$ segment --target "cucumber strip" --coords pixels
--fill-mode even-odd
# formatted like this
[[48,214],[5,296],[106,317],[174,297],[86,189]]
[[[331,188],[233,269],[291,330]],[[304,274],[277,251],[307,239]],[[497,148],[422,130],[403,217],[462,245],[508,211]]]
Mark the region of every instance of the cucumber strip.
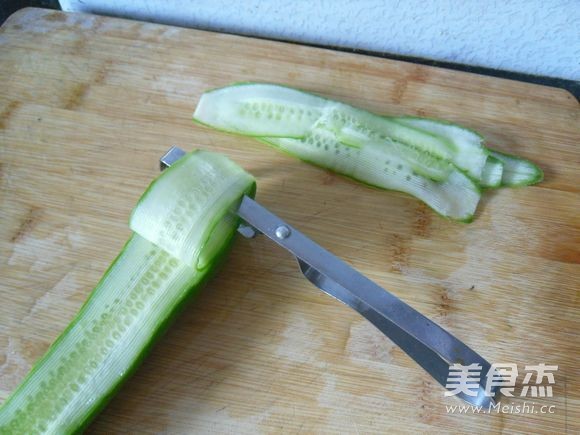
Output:
[[101,408],[101,402],[116,389],[117,385],[132,368],[170,314],[174,306],[188,294],[183,290],[189,288],[197,290],[196,284],[202,279],[203,273],[192,269],[135,233],[91,294],[89,299],[68,328],[51,347],[48,352],[34,367],[28,376],[0,410],[0,434],[47,433],[70,433],[85,425],[86,420]]
[[[207,238],[199,238],[207,249],[192,246],[188,237],[179,237],[184,246],[169,244],[180,254],[184,253],[183,246],[199,252],[197,266],[202,262],[204,267],[192,267],[138,233],[134,233],[120,254],[107,271],[72,322],[37,363],[21,384],[0,409],[0,434],[54,433],[65,434],[81,431],[102,408],[122,383],[135,369],[153,343],[182,305],[195,294],[226,252],[237,226],[237,219],[218,220],[240,197],[229,203],[218,201],[209,206],[211,211],[195,209],[191,214],[197,230],[203,234],[214,228]],[[196,193],[189,200],[195,205],[197,196],[203,204],[208,204],[208,197],[221,198],[229,187],[222,179],[238,178],[241,171],[224,157],[198,151],[183,157],[184,161],[169,168],[152,185],[139,204],[146,212],[136,211],[131,219],[137,228],[143,227],[137,220],[148,214],[156,215],[152,201],[159,199],[155,190],[163,192],[186,190]],[[151,220],[156,232],[146,231],[147,235],[158,241],[162,241],[161,233],[169,234],[167,220]],[[158,207],[175,210],[180,199],[168,195],[159,203]],[[189,172],[203,163],[214,168],[196,177]],[[253,194],[255,181],[246,173],[246,192]],[[191,223],[185,217],[179,220],[188,229]],[[192,255],[183,255],[190,261]]]
[[481,194],[477,185],[468,177],[459,170],[452,170],[444,181],[436,182],[417,173],[407,159],[405,153],[397,152],[397,149],[390,149],[383,143],[368,142],[363,147],[354,147],[343,144],[331,131],[315,131],[303,139],[285,138],[261,138],[261,140],[307,162],[332,170],[359,181],[381,188],[400,191],[413,195],[424,202],[441,215],[456,220],[466,222],[472,221]]
[[501,182],[501,186],[512,187],[517,187],[535,184],[543,180],[543,171],[536,165],[530,161],[518,157],[493,150],[490,150],[491,155],[503,164],[503,170]]
[[478,181],[482,179],[483,170],[485,166],[489,152],[484,145],[484,138],[475,132],[458,125],[443,121],[431,119],[414,117],[396,117],[391,119],[397,122],[441,137],[454,144],[456,152],[451,156],[450,160],[458,167],[465,170],[471,177]]
[[241,134],[248,136],[264,136],[303,137],[320,117],[323,109],[327,103],[326,99],[287,87],[264,84],[246,83],[240,83],[206,92],[201,97],[194,114],[194,120],[200,123],[223,131]]
[[[367,143],[372,143],[378,146],[383,146],[385,150],[385,154],[394,154],[399,156],[412,166],[413,170],[419,174],[435,181],[442,181],[446,179],[454,168],[452,164],[448,161],[437,157],[432,154],[402,143],[389,137],[376,134],[370,131],[363,133],[361,129],[348,126],[344,126],[334,132],[339,141],[345,144],[360,148],[364,147]],[[319,129],[318,124],[313,131]]]
[[179,170],[168,171],[166,175],[153,182],[141,198],[134,210],[130,219],[130,226],[133,231],[138,233],[185,263],[193,267],[199,267],[198,262],[199,256],[216,224],[223,220],[224,216],[237,206],[242,196],[253,183],[253,177],[231,161],[221,155],[203,151],[197,151],[197,158],[181,159],[174,164]]
[[[258,83],[242,83],[210,91],[203,94],[193,116],[195,121],[219,130],[255,137],[302,159],[375,186],[407,192],[418,197],[444,216],[463,221],[471,221],[481,194],[480,187],[529,184],[541,180],[541,170],[529,162],[506,155],[493,154],[485,147],[483,138],[476,132],[448,122],[422,118],[382,116],[342,103],[284,86]],[[396,161],[396,171],[383,165]]]
[[[359,145],[369,140],[378,141],[394,140],[419,152],[427,153],[439,160],[447,160],[464,170],[478,182],[481,178],[482,172],[488,153],[481,143],[481,138],[469,131],[451,124],[442,124],[435,121],[412,118],[394,118],[382,116],[348,105],[284,86],[258,83],[236,84],[203,93],[193,116],[194,120],[205,125],[224,131],[258,137],[283,137],[300,139],[306,136],[312,129],[324,126],[335,133],[346,132],[359,137],[353,144]],[[440,180],[443,176],[431,174],[432,178]]]
[[337,131],[346,129],[357,131],[362,141],[366,139],[379,141],[391,139],[433,155],[441,159],[452,161],[454,156],[458,151],[455,144],[446,139],[428,132],[395,121],[389,118],[381,116],[341,103],[329,102],[320,121]]
[[481,182],[482,187],[489,188],[496,188],[501,186],[502,182],[503,173],[504,167],[503,163],[498,159],[490,155],[488,157],[482,173]]
[[302,138],[318,124],[324,123],[338,130],[345,128],[356,129],[363,135],[373,134],[372,139],[378,140],[389,138],[433,154],[439,158],[451,160],[457,151],[455,144],[442,137],[414,128],[384,117],[341,103],[288,87],[278,85],[257,83],[240,83],[205,92],[201,97],[193,116],[195,121],[222,131],[241,134],[248,136]]

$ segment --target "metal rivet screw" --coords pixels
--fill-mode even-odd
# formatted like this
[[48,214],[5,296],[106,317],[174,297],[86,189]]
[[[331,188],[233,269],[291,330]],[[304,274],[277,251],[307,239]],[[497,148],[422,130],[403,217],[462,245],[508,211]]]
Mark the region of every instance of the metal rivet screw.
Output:
[[291,232],[289,228],[283,225],[281,226],[280,226],[275,230],[275,234],[278,239],[285,239],[289,236]]

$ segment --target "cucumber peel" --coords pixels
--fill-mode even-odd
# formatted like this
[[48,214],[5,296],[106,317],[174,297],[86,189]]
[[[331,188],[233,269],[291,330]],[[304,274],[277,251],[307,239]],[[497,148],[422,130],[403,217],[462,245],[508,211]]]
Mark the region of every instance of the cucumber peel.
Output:
[[[197,293],[228,250],[239,222],[226,213],[236,205],[244,193],[254,195],[256,182],[250,175],[223,156],[208,152],[198,151],[187,155],[160,176],[142,197],[131,218],[131,226],[135,231],[119,255],[106,272],[67,329],[61,334],[0,409],[0,434],[49,433],[67,434],[82,431],[138,365],[152,345],[181,307]],[[183,226],[183,234],[177,234],[169,224],[181,208],[183,213],[174,219]],[[188,206],[181,206],[179,197],[167,193],[189,191]],[[204,235],[194,239],[193,232]],[[192,172],[203,167],[205,171],[198,173]]]

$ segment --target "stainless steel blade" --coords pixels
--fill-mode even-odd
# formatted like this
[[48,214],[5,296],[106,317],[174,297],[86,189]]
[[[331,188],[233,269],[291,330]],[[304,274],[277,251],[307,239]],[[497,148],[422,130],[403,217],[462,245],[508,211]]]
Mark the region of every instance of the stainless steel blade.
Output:
[[[249,197],[244,196],[237,212],[245,223],[237,230],[246,237],[253,237],[257,234],[262,233],[295,256],[298,262],[300,270],[309,281],[326,293],[356,310],[395,343],[422,367],[438,382],[445,387],[451,364],[467,365],[478,364],[481,368],[481,377],[474,397],[462,392],[456,396],[474,405],[487,407],[494,402],[495,388],[491,388],[486,392],[486,376],[492,367],[485,359],[451,334],[320,246]],[[172,149],[161,159],[162,167],[167,167],[183,155],[183,151]]]

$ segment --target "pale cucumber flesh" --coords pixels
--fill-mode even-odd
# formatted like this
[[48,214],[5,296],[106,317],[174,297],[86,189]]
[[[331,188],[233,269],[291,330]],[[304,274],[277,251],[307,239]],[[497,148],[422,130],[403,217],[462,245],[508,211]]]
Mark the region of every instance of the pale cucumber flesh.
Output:
[[504,166],[500,160],[490,155],[487,159],[486,163],[482,172],[481,183],[482,187],[489,188],[496,188],[501,186]]
[[515,187],[531,185],[542,181],[543,177],[543,171],[536,165],[530,161],[494,150],[490,150],[491,155],[502,163],[503,169],[501,184],[502,186],[511,187]]
[[362,136],[377,141],[391,139],[433,155],[441,159],[451,160],[457,151],[454,144],[427,131],[423,131],[397,122],[393,120],[344,104],[332,102],[328,104],[323,115],[323,121],[337,130],[346,128],[359,131]]
[[383,147],[385,155],[390,154],[406,161],[413,169],[417,173],[435,181],[444,181],[454,169],[453,165],[448,161],[425,152],[412,146],[390,138],[392,137],[380,135],[351,126],[344,126],[341,128],[334,130],[334,134],[340,142],[355,147],[361,148],[370,144],[379,147]]
[[[541,179],[541,172],[535,165],[512,156],[491,154],[482,137],[476,132],[452,123],[427,118],[382,116],[342,103],[283,86],[261,83],[244,83],[215,90],[204,93],[193,116],[196,121],[220,130],[251,136],[284,150],[302,159],[370,184],[390,189],[400,190],[417,196],[445,216],[460,220],[470,220],[480,195],[480,187],[492,188],[534,183]],[[395,161],[405,170],[386,171],[379,176],[379,167],[387,161]],[[463,207],[456,206],[460,201],[466,201]],[[295,118],[297,109],[302,116]],[[451,185],[456,189],[454,198]],[[371,156],[378,160],[371,162]]]
[[194,115],[196,121],[224,131],[252,136],[302,137],[319,118],[326,103],[325,99],[287,87],[256,84],[246,84],[243,83],[206,92],[202,95]]
[[142,197],[131,215],[130,226],[133,231],[140,234],[185,263],[193,267],[199,267],[198,260],[201,252],[214,226],[236,207],[237,202],[253,183],[253,177],[227,158],[221,155],[200,150],[196,152],[196,158],[181,158],[172,169],[152,183]]
[[51,347],[18,389],[0,410],[0,434],[47,433],[70,433],[82,426],[84,422],[101,404],[100,398],[107,397],[125,375],[171,312],[173,307],[186,295],[184,289],[194,286],[203,277],[203,273],[190,268],[140,236],[135,234],[131,238],[120,255],[94,290],[88,300],[69,327]]
[[450,172],[446,180],[439,182],[434,181],[416,172],[413,167],[406,159],[406,153],[398,154],[389,150],[382,144],[368,143],[361,147],[354,147],[343,144],[330,132],[323,130],[303,139],[283,138],[260,138],[265,142],[303,160],[377,187],[404,192],[419,198],[441,215],[460,221],[471,221],[480,197],[479,189],[468,176],[456,170]]
[[454,144],[456,152],[451,156],[450,160],[458,167],[465,170],[471,177],[478,181],[482,178],[483,169],[487,160],[489,153],[484,145],[483,138],[478,134],[470,130],[457,125],[441,121],[423,118],[407,117],[392,118],[397,122],[432,134],[440,137]]

